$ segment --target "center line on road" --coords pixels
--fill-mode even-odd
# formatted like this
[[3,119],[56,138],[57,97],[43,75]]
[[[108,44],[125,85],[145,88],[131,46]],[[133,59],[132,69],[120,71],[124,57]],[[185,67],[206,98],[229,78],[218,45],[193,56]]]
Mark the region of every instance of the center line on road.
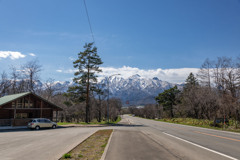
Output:
[[185,142],[193,145],[206,150],[217,154],[225,157],[233,160],[238,160],[238,159],[227,155],[214,150],[207,148],[202,146],[189,141],[183,139],[172,135],[164,132],[161,133],[165,133],[163,134],[170,136],[177,139]]
[[229,140],[240,142],[240,140],[226,137],[224,137],[216,135],[205,133],[197,131],[193,131],[196,133],[207,135],[216,137]]

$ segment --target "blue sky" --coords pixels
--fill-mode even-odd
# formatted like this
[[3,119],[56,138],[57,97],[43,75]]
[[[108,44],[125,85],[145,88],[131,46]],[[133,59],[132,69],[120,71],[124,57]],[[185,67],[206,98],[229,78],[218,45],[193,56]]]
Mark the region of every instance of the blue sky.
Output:
[[[171,71],[178,73],[179,69],[186,68],[199,68],[206,58],[214,59],[221,56],[235,57],[240,56],[240,0],[123,0],[119,1],[115,0],[86,0],[93,31],[99,53],[104,63],[102,66],[106,69],[106,75],[113,73],[110,71],[118,72],[125,70],[122,74],[135,70],[147,72],[149,71],[154,72],[160,69],[167,74]],[[0,0],[0,68],[0,72],[8,69],[10,65],[18,66],[32,59],[38,59],[43,68],[41,75],[42,79],[52,78],[62,81],[73,77],[72,68],[72,59],[76,58],[78,52],[83,50],[84,43],[92,41],[91,35],[84,6],[83,0],[6,0]],[[19,52],[26,57],[12,58],[1,55],[7,51]],[[174,80],[165,78],[159,75],[159,78],[174,82]],[[29,56],[32,52],[36,56]]]

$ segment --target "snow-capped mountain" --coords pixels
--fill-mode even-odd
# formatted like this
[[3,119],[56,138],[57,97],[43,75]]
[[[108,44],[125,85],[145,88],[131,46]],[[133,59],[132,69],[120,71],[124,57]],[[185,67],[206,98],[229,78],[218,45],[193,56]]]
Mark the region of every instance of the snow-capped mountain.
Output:
[[[116,97],[121,99],[124,105],[127,103],[130,105],[140,105],[151,104],[155,104],[155,98],[157,95],[165,90],[175,86],[176,84],[174,84],[164,81],[159,80],[157,77],[151,78],[144,78],[137,74],[125,79],[121,77],[115,76],[109,78],[109,88],[110,96],[112,97]],[[108,79],[107,77],[100,82],[101,84],[105,84],[105,85],[107,89]],[[177,85],[180,89],[183,85]]]
[[[122,100],[123,105],[140,105],[151,104],[155,104],[155,98],[157,95],[165,90],[175,86],[176,85],[180,88],[182,88],[183,84],[175,84],[164,81],[159,80],[157,77],[151,78],[146,78],[139,76],[141,75],[136,74],[128,78],[123,78],[119,76],[113,76],[108,79],[107,77],[101,80],[99,83],[102,88],[106,93],[108,89],[108,81],[109,83],[109,87],[110,97],[114,97],[119,98]],[[69,86],[73,85],[74,84],[68,81],[64,81],[66,82],[55,82],[53,87],[61,89],[62,91],[66,91]]]

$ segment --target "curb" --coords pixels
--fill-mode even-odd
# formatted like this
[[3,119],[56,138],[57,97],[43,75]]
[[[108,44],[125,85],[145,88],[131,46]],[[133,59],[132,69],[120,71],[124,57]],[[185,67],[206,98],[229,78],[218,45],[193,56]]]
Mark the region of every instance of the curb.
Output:
[[114,128],[113,131],[111,134],[106,147],[105,146],[104,153],[103,152],[102,156],[100,160],[105,160],[106,155],[111,141],[113,133],[114,133]]
[[95,132],[91,134],[88,136],[86,137],[88,138],[86,138],[75,146],[67,152],[66,152],[61,155],[62,156],[57,159],[60,160],[65,153],[68,153],[72,151],[76,148],[82,143],[84,142],[89,138],[95,133],[98,131],[95,131]]

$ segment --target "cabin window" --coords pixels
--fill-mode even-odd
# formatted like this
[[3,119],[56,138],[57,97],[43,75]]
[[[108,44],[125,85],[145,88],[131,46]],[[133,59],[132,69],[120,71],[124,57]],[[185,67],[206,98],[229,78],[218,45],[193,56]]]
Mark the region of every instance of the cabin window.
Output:
[[16,118],[28,118],[28,113],[16,113]]
[[12,102],[12,108],[15,108],[15,102],[16,104],[16,108],[22,108],[22,99],[18,99],[17,101]]
[[33,104],[31,100],[29,102],[29,99],[25,99],[24,103],[25,105],[24,104],[25,107],[23,108],[32,108],[33,106]]
[[12,108],[15,108],[15,103],[16,103],[16,108],[33,108],[33,104],[31,100],[29,102],[29,99],[25,98],[21,99],[19,99],[15,102],[13,102],[12,103]]
[[12,102],[12,108],[15,108],[15,102]]
[[18,99],[17,102],[17,108],[22,108],[23,107],[22,104],[23,106],[22,100],[23,99]]

